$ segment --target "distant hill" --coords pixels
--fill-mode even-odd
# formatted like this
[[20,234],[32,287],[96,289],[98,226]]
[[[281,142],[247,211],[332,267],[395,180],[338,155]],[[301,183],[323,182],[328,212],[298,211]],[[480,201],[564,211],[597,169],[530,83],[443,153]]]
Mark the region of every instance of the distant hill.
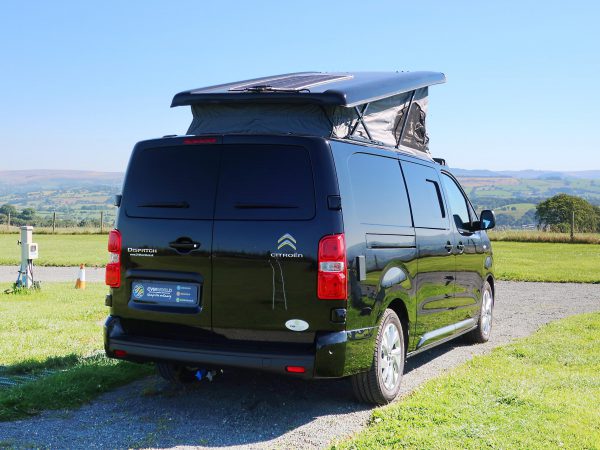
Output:
[[109,223],[114,219],[115,209],[113,205],[114,195],[120,192],[123,180],[124,174],[119,172],[77,171],[73,170],[20,170],[16,171],[0,171],[0,205],[7,203],[13,205],[20,210],[24,208],[33,208],[39,217],[46,218],[51,217],[52,213],[56,211],[58,220],[77,223],[84,219],[91,218],[98,219],[101,210],[105,215],[105,220]]
[[[558,193],[565,193],[582,197],[594,204],[600,205],[600,170],[571,172],[527,170],[513,171],[469,170],[457,168],[449,169],[457,176],[477,210],[488,208],[495,209],[500,219],[498,223],[509,226],[518,226],[532,223],[534,219],[535,204]],[[115,210],[112,206],[114,195],[121,191],[124,173],[111,172],[58,170],[22,170],[20,171],[0,171],[0,204],[9,203],[20,209],[28,207],[35,209],[40,216],[47,217],[54,211],[61,217],[78,219],[96,218],[101,210],[109,217],[114,217]]]
[[107,172],[72,170],[26,170],[0,171],[0,193],[7,193],[26,192],[36,190],[61,189],[78,188],[96,186],[100,186],[121,187],[124,175],[122,172]]
[[530,170],[508,171],[497,171],[470,169],[451,168],[450,170],[457,176],[464,177],[508,177],[522,179],[565,179],[569,178],[588,179],[600,179],[600,170],[572,171],[552,171]]
[[[107,172],[76,170],[0,170],[0,189],[24,189],[78,188],[97,185],[108,186],[122,186],[124,172]],[[498,171],[471,169],[449,168],[457,177],[466,178],[505,178],[528,179],[567,179],[572,178],[594,180],[600,180],[600,170],[572,171],[549,171],[531,170],[509,171]]]

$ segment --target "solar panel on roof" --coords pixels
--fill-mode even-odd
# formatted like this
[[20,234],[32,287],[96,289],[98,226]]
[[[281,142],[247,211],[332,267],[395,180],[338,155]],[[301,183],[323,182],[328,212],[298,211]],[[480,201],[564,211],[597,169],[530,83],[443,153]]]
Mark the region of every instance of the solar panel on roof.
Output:
[[302,90],[313,86],[340,80],[353,78],[352,75],[311,74],[310,74],[308,75],[293,75],[277,78],[261,80],[260,82],[254,82],[235,86],[229,89],[229,91],[237,91],[250,90],[263,87],[272,90]]

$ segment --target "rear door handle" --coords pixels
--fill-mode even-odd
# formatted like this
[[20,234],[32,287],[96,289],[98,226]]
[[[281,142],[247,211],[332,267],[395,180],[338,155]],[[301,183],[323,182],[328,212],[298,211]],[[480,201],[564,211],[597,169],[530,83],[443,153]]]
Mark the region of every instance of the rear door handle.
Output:
[[200,248],[201,244],[198,242],[191,241],[190,239],[183,239],[181,238],[168,244],[170,247],[175,249],[180,252],[188,252]]
[[459,252],[459,253],[463,253],[464,251],[464,245],[461,240],[457,246],[457,248]]
[[453,246],[450,241],[447,241],[447,243],[444,248],[446,249],[448,253],[452,253],[451,252],[453,248]]

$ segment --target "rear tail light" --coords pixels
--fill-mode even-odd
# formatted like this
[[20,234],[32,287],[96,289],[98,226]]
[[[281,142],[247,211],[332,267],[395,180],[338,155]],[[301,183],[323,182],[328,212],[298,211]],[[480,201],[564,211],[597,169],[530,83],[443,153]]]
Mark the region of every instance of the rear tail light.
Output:
[[288,373],[305,373],[306,371],[305,367],[301,366],[286,366],[285,368]]
[[123,350],[117,349],[113,351],[113,353],[114,357],[119,358],[123,358],[127,356],[127,351]]
[[318,298],[324,300],[347,300],[347,280],[346,251],[344,234],[338,234],[324,237],[319,241],[318,262]]
[[108,286],[115,288],[120,287],[121,281],[120,252],[121,254],[122,241],[121,234],[118,230],[114,229],[109,232],[108,246],[109,256],[109,261],[106,266],[105,281]]

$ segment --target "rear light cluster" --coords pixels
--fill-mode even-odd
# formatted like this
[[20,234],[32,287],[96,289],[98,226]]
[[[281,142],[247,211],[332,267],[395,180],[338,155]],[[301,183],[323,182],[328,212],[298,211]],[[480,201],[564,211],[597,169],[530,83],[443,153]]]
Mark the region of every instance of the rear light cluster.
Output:
[[121,281],[120,252],[121,254],[122,242],[121,234],[118,230],[114,229],[109,232],[108,246],[109,256],[109,261],[106,267],[105,281],[108,286],[115,288],[120,287]]
[[344,234],[338,234],[324,237],[319,241],[318,260],[318,284],[317,291],[319,299],[328,300],[347,300],[347,276],[345,239]]

